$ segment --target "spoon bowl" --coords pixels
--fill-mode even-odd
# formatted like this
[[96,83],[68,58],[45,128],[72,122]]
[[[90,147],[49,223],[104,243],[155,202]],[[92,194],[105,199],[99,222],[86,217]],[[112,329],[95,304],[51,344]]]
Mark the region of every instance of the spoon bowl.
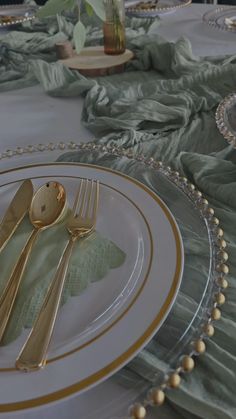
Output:
[[55,224],[61,218],[64,213],[65,208],[66,204],[66,195],[64,187],[60,183],[52,181],[47,183],[38,189],[36,193],[33,198],[30,208],[29,213],[29,217],[32,224],[35,228],[40,229],[44,229]]

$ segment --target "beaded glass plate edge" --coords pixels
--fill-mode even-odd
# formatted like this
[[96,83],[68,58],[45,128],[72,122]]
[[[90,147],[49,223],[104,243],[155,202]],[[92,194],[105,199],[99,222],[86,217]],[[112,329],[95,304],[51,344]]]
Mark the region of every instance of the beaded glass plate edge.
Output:
[[[23,15],[14,17],[11,21],[11,19],[5,22],[1,22],[1,16],[3,16],[6,14],[2,13],[8,9],[12,9],[14,11],[19,11],[19,12],[27,9],[27,5],[25,4],[14,4],[10,4],[8,5],[4,5],[0,6],[0,28],[5,28],[19,24],[29,21],[31,21],[35,19],[35,14],[33,14],[33,13],[28,16],[24,14]],[[30,6],[29,4],[28,8],[30,12],[36,12],[37,8],[36,6]]]
[[185,7],[191,4],[193,0],[179,0],[178,4],[174,4],[174,0],[173,1],[173,5],[167,5],[161,4],[155,8],[139,9],[137,9],[137,4],[142,2],[141,1],[136,4],[129,6],[126,7],[126,13],[128,16],[147,17],[154,17],[159,15],[162,14],[177,10],[177,9]]
[[226,24],[224,19],[224,23],[220,25],[217,21],[221,16],[222,14],[222,18],[223,20],[225,14],[229,15],[227,16],[229,19],[231,14],[231,17],[236,15],[236,7],[230,7],[226,6],[228,7],[219,7],[215,9],[212,10],[212,9],[204,13],[202,17],[203,22],[216,29],[217,29],[230,32],[236,32],[236,26],[231,26]]
[[236,105],[236,93],[231,93],[233,94],[228,95],[220,102],[218,106],[215,114],[216,124],[218,129],[223,136],[228,142],[230,144],[235,148],[236,148],[236,132],[233,131],[230,127],[226,120],[226,110],[231,108],[234,105]]

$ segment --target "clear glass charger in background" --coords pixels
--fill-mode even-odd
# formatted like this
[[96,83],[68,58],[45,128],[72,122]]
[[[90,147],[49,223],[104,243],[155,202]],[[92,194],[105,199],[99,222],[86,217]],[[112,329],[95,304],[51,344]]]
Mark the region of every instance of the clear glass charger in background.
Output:
[[[73,394],[62,394],[60,401],[72,395],[77,397],[79,413],[84,419],[91,419],[97,417],[104,419],[119,418],[127,417],[128,407],[138,398],[143,398],[151,384],[160,385],[165,375],[174,370],[181,356],[193,352],[192,342],[203,333],[202,327],[207,321],[212,305],[215,288],[214,282],[216,255],[213,237],[215,226],[211,228],[194,200],[190,199],[188,184],[177,180],[168,169],[157,170],[142,161],[133,159],[130,168],[135,169],[137,179],[153,189],[165,203],[175,217],[181,233],[183,241],[185,261],[182,280],[176,300],[169,314],[161,328],[145,348],[127,365],[108,379],[89,390],[79,395]],[[83,148],[73,143],[30,146],[1,154],[0,166],[2,171],[11,168],[36,163],[55,162],[62,154],[67,153],[66,160],[73,161],[76,152],[76,159],[81,162],[116,168],[116,164],[128,162],[129,158],[122,152],[118,153],[104,149],[101,155],[99,150],[91,149],[89,145]],[[152,354],[152,359],[156,361],[151,365],[144,360],[144,352]],[[49,402],[46,397],[45,406]],[[168,264],[168,255],[166,261]]]
[[231,94],[226,96],[219,104],[217,108],[215,117],[217,126],[220,132],[227,141],[236,148],[236,93]]
[[0,28],[3,27],[9,27],[34,19],[36,11],[37,11],[38,7],[24,4],[12,4],[1,6],[0,7]]
[[155,7],[148,7],[150,2],[150,4],[154,2],[150,1],[136,1],[131,0],[125,2],[126,13],[128,16],[141,17],[155,17],[162,14],[173,12],[178,9],[186,6],[190,5],[192,0],[157,0]]
[[219,7],[215,9],[207,11],[203,16],[203,21],[213,28],[231,32],[236,32],[236,7],[231,7],[227,6],[229,7]]

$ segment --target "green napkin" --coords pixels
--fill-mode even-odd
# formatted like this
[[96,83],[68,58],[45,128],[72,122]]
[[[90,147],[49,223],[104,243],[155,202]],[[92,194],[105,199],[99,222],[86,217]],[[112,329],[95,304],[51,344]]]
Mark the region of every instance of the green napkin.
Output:
[[[4,335],[3,344],[8,344],[19,336],[23,328],[30,328],[33,324],[53,277],[58,263],[69,236],[66,229],[66,220],[46,230],[41,232],[34,246],[24,274],[11,317],[6,331]],[[89,237],[79,240],[76,244],[71,257],[65,285],[62,298],[62,304],[66,303],[70,296],[78,296],[89,286],[94,282],[102,280],[107,275],[110,270],[120,267],[125,259],[125,253],[117,246],[97,231],[88,236]],[[0,277],[0,293],[1,293],[14,265],[18,258],[26,240],[32,230],[32,226],[27,216],[21,224],[14,235],[0,255],[1,276]]]

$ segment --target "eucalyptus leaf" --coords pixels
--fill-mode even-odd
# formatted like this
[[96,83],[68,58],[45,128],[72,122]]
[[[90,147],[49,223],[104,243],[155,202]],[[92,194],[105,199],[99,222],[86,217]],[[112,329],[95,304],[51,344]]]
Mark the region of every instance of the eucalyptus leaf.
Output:
[[73,33],[73,37],[75,45],[76,52],[79,54],[84,46],[86,37],[86,30],[82,22],[80,21],[78,21],[75,26],[74,29]]
[[75,4],[75,0],[48,0],[46,4],[42,7],[40,8],[36,14],[36,15],[38,18],[42,18],[58,14],[62,13],[65,10],[71,9],[73,8]]
[[104,0],[86,0],[86,1],[92,8],[96,14],[101,20],[105,21],[106,16],[105,15]]
[[65,5],[65,9],[68,10],[73,9],[76,5],[77,1],[75,0],[64,0]]
[[94,11],[91,5],[86,1],[85,2],[85,9],[88,16],[90,17],[92,16]]

